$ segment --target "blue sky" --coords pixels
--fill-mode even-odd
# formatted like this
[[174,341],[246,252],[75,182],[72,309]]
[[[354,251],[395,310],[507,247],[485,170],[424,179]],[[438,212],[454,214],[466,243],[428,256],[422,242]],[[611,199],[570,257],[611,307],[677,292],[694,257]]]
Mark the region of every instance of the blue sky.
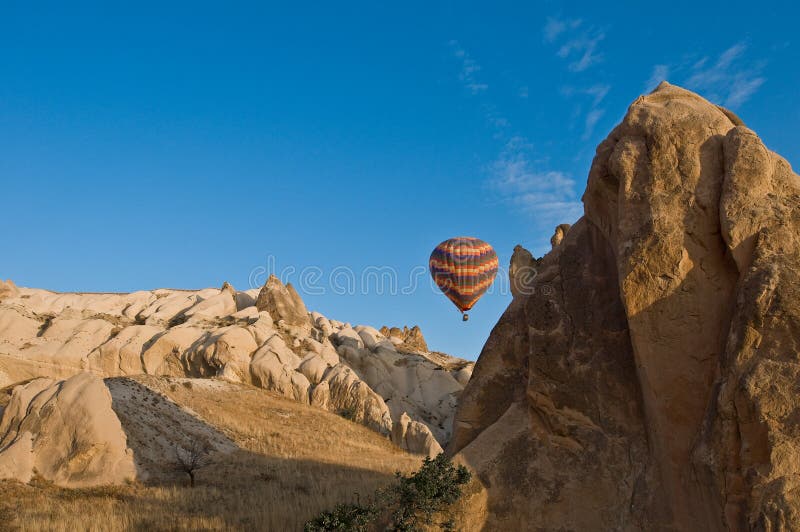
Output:
[[[229,282],[243,290],[273,267],[300,286],[309,307],[332,317],[356,323],[422,326],[431,347],[474,359],[511,296],[499,288],[478,303],[468,324],[419,272],[435,244],[451,236],[474,235],[494,245],[504,266],[517,242],[543,255],[555,224],[575,221],[581,213],[580,199],[595,147],[621,118],[630,102],[662,79],[681,84],[733,109],[774,149],[796,166],[800,157],[799,52],[794,37],[797,8],[761,5],[758,10],[739,8],[733,3],[641,4],[637,2],[445,3],[238,3],[130,3],[126,5],[1,2],[0,9],[0,185],[2,191],[0,276],[24,285],[67,291],[124,291],[162,287],[200,288]],[[400,277],[396,287],[375,285],[390,267]],[[347,271],[352,271],[356,290],[346,289]],[[403,291],[414,277],[417,289]]]

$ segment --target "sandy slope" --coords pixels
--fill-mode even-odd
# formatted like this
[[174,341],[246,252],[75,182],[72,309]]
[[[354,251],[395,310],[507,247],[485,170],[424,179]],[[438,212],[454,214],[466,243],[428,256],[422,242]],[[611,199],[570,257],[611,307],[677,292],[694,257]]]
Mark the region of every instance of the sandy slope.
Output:
[[[365,496],[390,480],[396,470],[407,472],[417,469],[421,458],[400,451],[381,435],[331,413],[299,403],[249,385],[202,379],[145,376],[106,379],[138,468],[149,474],[147,481],[116,487],[76,490],[66,490],[35,480],[30,486],[8,481],[0,482],[0,520],[5,528],[32,530],[62,530],[97,529],[101,522],[103,530],[142,529],[232,529],[298,530],[309,517],[340,502]],[[202,438],[215,448],[214,464],[198,473],[198,487],[189,489],[186,476],[174,471],[170,460],[174,446],[184,444],[188,438]]]

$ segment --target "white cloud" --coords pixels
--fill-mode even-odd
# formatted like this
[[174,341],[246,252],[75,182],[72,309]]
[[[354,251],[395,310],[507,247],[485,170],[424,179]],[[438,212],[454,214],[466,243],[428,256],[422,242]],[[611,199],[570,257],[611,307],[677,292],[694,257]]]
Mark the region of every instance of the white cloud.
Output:
[[[484,98],[482,105],[486,122],[492,126],[495,139],[507,139],[497,158],[488,167],[489,176],[485,185],[497,194],[503,202],[524,213],[530,214],[541,228],[552,227],[566,221],[572,222],[582,215],[582,204],[576,198],[574,181],[566,174],[559,171],[538,169],[530,157],[532,146],[525,137],[515,134],[510,120],[500,112],[492,102]],[[463,85],[474,95],[487,89],[488,85],[481,82],[477,75],[481,68],[454,39],[448,43],[461,66],[459,78]],[[598,84],[582,91],[598,103],[607,95],[610,86]],[[519,95],[524,98],[528,96],[528,86],[519,88]],[[571,23],[564,26],[568,28],[575,25]]]
[[539,223],[545,226],[549,224],[554,225],[567,221],[572,222],[582,214],[581,202],[575,200],[575,181],[562,171],[534,169],[529,154],[531,147],[526,138],[518,136],[509,140],[497,159],[491,164],[489,184],[505,201],[524,212],[533,215]]
[[545,42],[554,44],[563,39],[555,54],[565,60],[569,59],[568,69],[573,72],[581,72],[602,61],[602,55],[598,49],[598,45],[606,36],[605,32],[592,27],[583,26],[581,19],[561,19],[549,16],[543,29],[543,33]]
[[545,25],[543,29],[544,40],[547,42],[552,42],[560,35],[566,30],[566,23],[559,19],[552,17],[548,17]]
[[495,128],[500,129],[506,128],[510,126],[510,123],[508,119],[502,116],[496,115],[487,115],[487,119]]
[[746,48],[746,46],[742,43],[738,43],[723,52],[717,62],[717,67],[722,68],[726,68],[730,66],[732,62],[742,55]]
[[552,42],[569,29],[575,29],[582,24],[582,19],[562,19],[555,17],[548,17],[545,25],[543,29],[543,34],[545,42]]
[[570,40],[563,44],[558,50],[557,55],[564,59],[571,57],[575,59],[569,63],[568,69],[573,72],[581,72],[598,63],[602,60],[602,56],[597,49],[599,44],[605,37],[605,33],[599,33],[590,37],[588,33]]
[[452,47],[454,56],[461,62],[461,70],[459,74],[459,79],[464,86],[469,90],[472,95],[476,95],[488,89],[488,84],[480,82],[477,78],[477,74],[481,69],[480,65],[472,59],[456,40],[451,40],[448,44]]
[[594,109],[587,113],[585,120],[585,124],[584,131],[582,136],[582,140],[588,140],[591,136],[597,123],[602,117],[605,113],[605,109]]
[[[556,56],[567,61],[567,70],[574,73],[581,73],[602,61],[603,55],[599,48],[600,43],[606,38],[606,32],[593,26],[584,24],[581,19],[562,19],[554,17],[548,17],[543,32],[545,42],[557,45]],[[576,118],[582,115],[584,111],[582,140],[587,140],[591,137],[599,120],[605,115],[605,109],[599,107],[611,89],[610,85],[600,82],[587,87],[577,88],[567,87],[561,90],[566,97],[587,96],[591,98],[589,104],[576,105]]]
[[670,69],[669,65],[659,64],[654,66],[650,77],[645,85],[645,92],[648,93],[652,92],[661,82],[667,80],[670,74]]
[[593,97],[593,106],[599,105],[611,89],[610,85],[601,83],[588,87],[581,92]]
[[736,108],[749,99],[766,80],[760,75],[761,67],[744,64],[740,59],[746,48],[743,44],[737,44],[724,51],[717,60],[710,67],[705,67],[707,61],[695,66],[691,75],[685,82],[688,88],[701,92],[710,99],[727,107]]
[[562,93],[569,98],[591,97],[585,116],[583,116],[583,111],[587,106],[581,105],[576,105],[574,118],[583,117],[583,127],[582,140],[588,140],[594,132],[595,127],[600,119],[605,115],[606,109],[599,106],[611,90],[611,86],[604,83],[598,83],[581,89],[568,86],[562,88]]
[[745,55],[748,47],[743,43],[737,43],[722,52],[716,60],[706,57],[696,61],[689,67],[683,69],[685,78],[682,83],[688,88],[698,92],[710,100],[727,107],[736,108],[744,103],[766,82],[766,78],[762,76],[763,63],[748,61]]
[[762,77],[758,77],[751,79],[747,79],[746,75],[735,79],[732,85],[723,105],[732,108],[737,108],[750,98],[763,84],[767,80]]
[[579,219],[584,214],[583,205],[580,201],[545,202],[541,202],[539,198],[535,196],[524,195],[517,198],[514,203],[521,211],[534,217],[539,221],[541,226],[548,228],[552,228],[562,223],[573,223]]

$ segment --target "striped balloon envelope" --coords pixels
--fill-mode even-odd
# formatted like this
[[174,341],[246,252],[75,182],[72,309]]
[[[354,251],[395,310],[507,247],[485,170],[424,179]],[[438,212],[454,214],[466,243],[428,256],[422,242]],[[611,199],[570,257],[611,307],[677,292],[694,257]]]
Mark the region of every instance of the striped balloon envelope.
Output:
[[431,274],[436,284],[464,315],[464,322],[469,318],[465,311],[470,310],[491,285],[496,277],[499,265],[497,256],[491,245],[479,239],[471,237],[455,237],[447,240],[439,244],[433,251],[429,260],[429,266]]

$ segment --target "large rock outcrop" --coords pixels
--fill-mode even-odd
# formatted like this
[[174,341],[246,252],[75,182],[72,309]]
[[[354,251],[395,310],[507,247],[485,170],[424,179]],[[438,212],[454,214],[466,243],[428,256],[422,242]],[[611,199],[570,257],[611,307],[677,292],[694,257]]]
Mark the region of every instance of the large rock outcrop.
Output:
[[124,483],[137,477],[132,453],[127,446],[126,436],[118,418],[112,409],[111,395],[101,379],[87,373],[82,373],[61,382],[43,378],[16,387],[0,421],[0,478],[12,478],[26,483],[36,474],[65,488]]
[[[799,290],[800,178],[731,113],[690,92],[665,83],[633,103],[623,121],[597,149],[584,196],[585,216],[569,229],[559,227],[552,251],[536,264],[538,271],[530,291],[518,292],[489,337],[462,398],[449,451],[474,467],[488,491],[489,528],[558,529],[780,530],[800,527],[800,362],[797,358],[800,318]],[[511,263],[532,264],[519,249]]]

